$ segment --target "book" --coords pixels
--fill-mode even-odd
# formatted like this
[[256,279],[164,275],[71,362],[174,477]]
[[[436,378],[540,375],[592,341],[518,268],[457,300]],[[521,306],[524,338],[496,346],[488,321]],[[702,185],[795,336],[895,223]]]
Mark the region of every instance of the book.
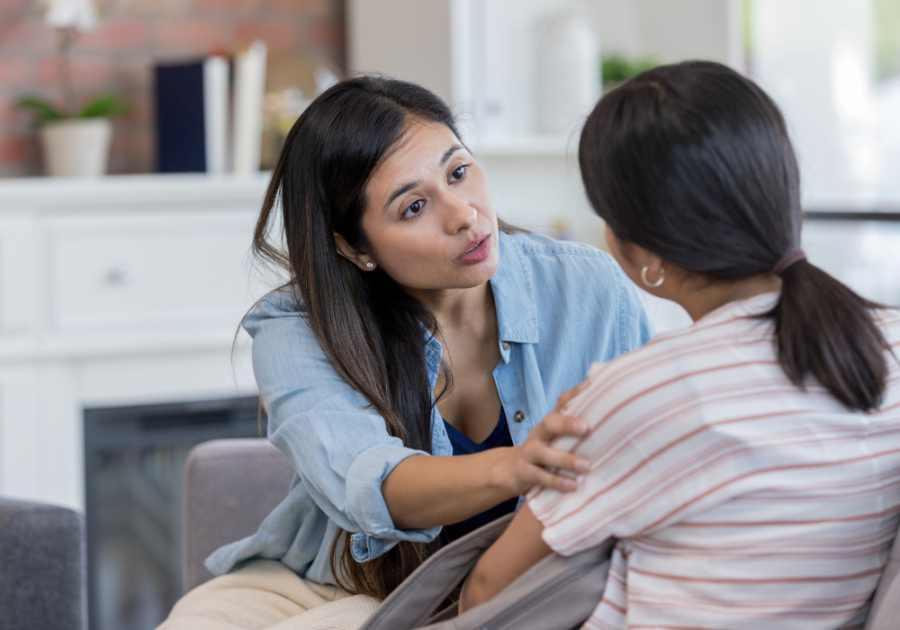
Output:
[[223,173],[228,167],[229,89],[229,63],[224,57],[213,56],[196,62],[157,65],[155,69],[155,98],[157,154],[157,171],[163,173],[190,172]]

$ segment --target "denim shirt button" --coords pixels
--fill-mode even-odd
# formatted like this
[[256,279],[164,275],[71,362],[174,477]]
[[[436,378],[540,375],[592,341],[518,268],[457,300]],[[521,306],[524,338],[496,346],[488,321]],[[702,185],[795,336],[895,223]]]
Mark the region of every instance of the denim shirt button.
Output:
[[513,417],[513,418],[516,423],[519,423],[523,422],[525,418],[525,414],[521,411],[516,411]]
[[502,345],[503,350],[509,350],[509,343],[503,340]]

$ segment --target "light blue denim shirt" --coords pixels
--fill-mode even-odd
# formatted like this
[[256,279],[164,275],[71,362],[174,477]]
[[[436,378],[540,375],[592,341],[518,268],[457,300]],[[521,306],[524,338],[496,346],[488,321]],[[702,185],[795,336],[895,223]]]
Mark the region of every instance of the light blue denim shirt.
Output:
[[[339,528],[350,533],[352,557],[361,562],[377,557],[402,540],[425,542],[435,539],[441,528],[399,530],[395,528],[381,492],[382,482],[404,458],[425,453],[404,447],[400,439],[389,436],[383,418],[335,372],[291,294],[273,291],[246,317],[244,326],[253,338],[253,365],[258,386],[268,414],[268,438],[287,455],[297,473],[283,502],[266,518],[255,534],[217,550],[205,562],[214,575],[225,574],[246,558],[277,559],[302,576],[323,583],[335,583],[329,564],[333,540]],[[552,409],[561,393],[583,381],[591,362],[605,362],[641,346],[654,334],[635,289],[611,257],[591,247],[530,234],[501,235],[499,268],[490,281],[497,312],[501,359],[493,374],[514,444],[521,445],[534,425]],[[431,416],[433,456],[452,456],[452,447],[436,406]],[[426,362],[433,391],[439,369],[442,347],[427,331]]]

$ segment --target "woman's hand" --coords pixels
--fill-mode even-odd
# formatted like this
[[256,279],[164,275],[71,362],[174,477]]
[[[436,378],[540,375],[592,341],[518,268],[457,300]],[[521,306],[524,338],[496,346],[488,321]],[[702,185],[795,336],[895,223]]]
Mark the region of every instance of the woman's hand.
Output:
[[563,415],[562,411],[568,402],[589,385],[587,381],[563,393],[559,398],[553,411],[545,417],[543,421],[533,428],[524,444],[512,448],[509,457],[501,467],[500,474],[503,478],[503,483],[513,491],[515,495],[525,495],[534,485],[553,489],[563,492],[572,492],[576,486],[575,481],[569,477],[558,474],[561,470],[578,474],[586,472],[589,464],[586,458],[555,449],[549,443],[557,437],[568,436],[580,437],[586,433],[588,428],[587,423],[581,419]]
[[[402,460],[382,483],[382,492],[395,527],[400,529],[427,528],[459,522],[515,497],[526,494],[534,485],[568,492],[575,488],[574,480],[556,473],[563,470],[581,474],[587,470],[587,459],[552,448],[549,444],[555,437],[584,435],[588,425],[582,420],[565,416],[561,412],[570,399],[585,388],[581,385],[561,395],[553,412],[531,431],[525,443],[520,446],[496,448],[470,455],[448,456],[415,455]],[[548,468],[558,469],[552,472]]]

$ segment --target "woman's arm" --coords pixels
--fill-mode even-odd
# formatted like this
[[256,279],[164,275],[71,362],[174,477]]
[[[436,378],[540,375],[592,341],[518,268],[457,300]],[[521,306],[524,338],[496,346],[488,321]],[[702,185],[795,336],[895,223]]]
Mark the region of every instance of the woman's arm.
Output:
[[526,503],[518,512],[504,533],[481,557],[463,585],[460,600],[460,613],[491,599],[542,559],[550,554],[551,550],[542,539],[543,526]]
[[[461,458],[429,456],[404,446],[400,439],[388,435],[383,419],[337,374],[290,295],[277,292],[266,297],[246,318],[244,326],[253,338],[253,368],[268,414],[268,438],[287,455],[315,504],[343,529],[353,533],[353,556],[360,563],[382,554],[386,546],[400,539],[427,543],[437,535],[436,526],[459,522],[507,499],[525,493],[532,485],[562,487],[540,479],[560,479],[539,467],[545,465],[570,469],[573,464],[568,452],[547,457],[551,435],[572,432],[579,435],[573,419],[550,420],[541,430],[534,429],[525,444],[496,453],[486,453]],[[408,459],[418,462],[403,466]]]
[[583,389],[586,384],[582,384],[561,395],[554,410],[532,429],[525,443],[520,446],[493,449],[479,454],[451,457],[417,456],[408,457],[398,464],[382,483],[382,493],[395,527],[401,529],[426,528],[457,523],[513,497],[526,494],[534,485],[549,488],[569,493],[576,488],[573,478],[551,472],[548,468],[580,473],[587,469],[587,459],[554,448],[549,444],[556,436],[582,436],[587,428],[583,420],[563,415],[561,410],[569,400]]

